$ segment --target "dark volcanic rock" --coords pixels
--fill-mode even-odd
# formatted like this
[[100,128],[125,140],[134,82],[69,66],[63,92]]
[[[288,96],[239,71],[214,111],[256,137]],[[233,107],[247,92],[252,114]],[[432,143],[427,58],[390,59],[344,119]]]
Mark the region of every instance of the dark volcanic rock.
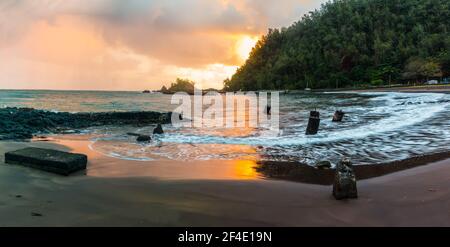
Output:
[[332,165],[330,161],[320,161],[315,164],[315,168],[320,169],[331,169]]
[[36,217],[42,217],[43,215],[41,213],[31,212],[31,216]]
[[334,182],[333,187],[333,196],[338,200],[346,199],[351,198],[357,198],[358,196],[356,182],[356,178],[352,163],[348,158],[344,158],[337,164]]
[[150,136],[146,135],[139,135],[136,140],[138,142],[150,142],[152,139]]
[[161,123],[170,123],[171,117],[171,113],[148,112],[114,112],[92,113],[82,113],[52,112],[27,108],[2,108],[0,111],[0,140],[23,139],[29,139],[33,137],[33,134],[42,133],[60,133],[70,129],[78,129],[96,126],[111,125],[139,125]]
[[153,134],[164,134],[164,132],[162,128],[162,125],[160,124],[158,124],[156,128],[153,130]]
[[77,154],[47,149],[35,148],[26,148],[15,151],[9,152],[5,154],[5,163],[12,164],[16,164],[34,168],[67,176],[72,173],[77,171],[86,169],[87,160],[87,156],[82,154]]
[[133,133],[129,132],[128,134],[127,132],[127,135],[132,136],[138,137],[142,134]]

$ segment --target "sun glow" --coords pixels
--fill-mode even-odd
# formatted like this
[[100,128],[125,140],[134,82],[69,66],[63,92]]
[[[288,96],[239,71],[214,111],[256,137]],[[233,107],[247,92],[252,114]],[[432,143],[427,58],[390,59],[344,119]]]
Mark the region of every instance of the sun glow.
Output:
[[245,36],[239,40],[237,44],[237,48],[236,50],[237,54],[243,61],[247,60],[253,48],[256,44],[258,40],[257,38],[248,36]]

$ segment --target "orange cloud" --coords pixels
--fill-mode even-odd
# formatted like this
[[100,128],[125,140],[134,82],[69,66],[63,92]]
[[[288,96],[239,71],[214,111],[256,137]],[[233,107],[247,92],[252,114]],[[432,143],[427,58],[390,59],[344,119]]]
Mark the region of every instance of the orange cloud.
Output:
[[246,52],[250,50],[254,38],[266,32],[268,27],[278,27],[290,24],[308,10],[319,5],[321,1],[291,0],[270,1],[266,0],[136,0],[94,0],[90,1],[78,0],[24,1],[4,0],[0,2],[0,88],[100,89],[121,90],[140,90],[144,88],[158,88],[178,77],[189,77],[202,83],[204,87],[221,87],[223,79],[229,77],[243,61]]

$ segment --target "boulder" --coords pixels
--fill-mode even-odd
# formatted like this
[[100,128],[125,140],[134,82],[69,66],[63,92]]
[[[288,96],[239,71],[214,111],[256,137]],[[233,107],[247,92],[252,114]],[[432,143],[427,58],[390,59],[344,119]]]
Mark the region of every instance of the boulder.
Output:
[[330,161],[320,161],[315,164],[315,168],[320,169],[329,169],[333,166],[332,165]]
[[149,142],[153,139],[148,135],[139,135],[136,140],[138,142]]
[[336,165],[335,177],[333,187],[333,196],[338,200],[353,198],[357,198],[358,197],[356,181],[356,177],[354,171],[352,163],[348,158],[344,158]]
[[337,111],[336,111],[333,117],[332,121],[335,122],[342,122],[343,118],[344,118],[345,114],[343,111],[339,110]]
[[129,132],[128,134],[127,132],[127,135],[132,136],[138,137],[136,139],[137,142],[150,142],[152,140],[151,136],[147,135],[140,134]]
[[71,153],[48,149],[36,148],[31,147],[6,153],[5,156],[5,163],[21,165],[38,169],[66,176],[74,172],[86,169],[87,161],[87,156],[83,154],[79,154]]
[[153,130],[153,134],[164,134],[164,132],[161,124],[158,124],[156,128]]

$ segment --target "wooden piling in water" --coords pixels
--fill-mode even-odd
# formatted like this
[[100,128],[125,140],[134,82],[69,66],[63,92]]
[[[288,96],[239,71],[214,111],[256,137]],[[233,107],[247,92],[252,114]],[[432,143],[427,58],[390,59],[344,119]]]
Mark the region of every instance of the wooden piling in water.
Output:
[[333,117],[332,121],[335,122],[342,122],[343,118],[344,118],[345,114],[342,110],[337,110],[339,111],[336,111]]
[[306,131],[306,135],[315,135],[318,133],[320,122],[320,113],[317,111],[312,111],[311,110],[309,119],[308,124]]

